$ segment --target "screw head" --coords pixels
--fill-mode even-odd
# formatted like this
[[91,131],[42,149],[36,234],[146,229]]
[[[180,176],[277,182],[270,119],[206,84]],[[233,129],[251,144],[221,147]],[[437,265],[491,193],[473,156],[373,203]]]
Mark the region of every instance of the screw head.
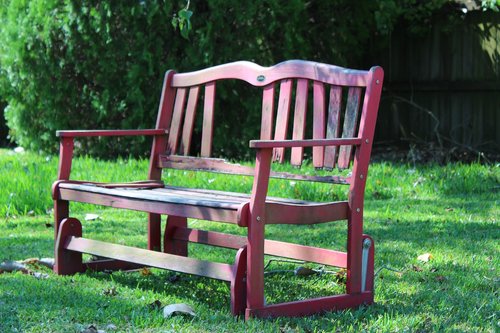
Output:
[[363,244],[363,248],[365,248],[366,249],[371,247],[372,243],[370,239],[366,238],[365,240],[364,238]]
[[377,85],[381,82],[377,79],[376,82]]
[[359,213],[360,212],[360,208],[357,208],[356,211],[357,212]]
[[259,216],[257,216],[256,219],[257,221],[261,221],[261,217]]
[[260,75],[258,76],[257,77],[257,81],[262,82],[265,80],[265,76],[264,75]]

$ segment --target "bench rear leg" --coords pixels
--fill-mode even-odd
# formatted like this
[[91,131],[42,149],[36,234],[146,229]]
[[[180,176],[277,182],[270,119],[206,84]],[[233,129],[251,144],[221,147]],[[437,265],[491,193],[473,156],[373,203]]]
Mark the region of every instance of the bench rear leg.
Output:
[[148,250],[161,251],[161,214],[148,213]]
[[80,221],[74,218],[64,218],[60,224],[55,247],[55,261],[54,270],[56,274],[63,275],[71,275],[83,271],[82,258],[82,253],[68,250],[65,248],[68,238],[72,236],[78,237],[82,237],[82,227]]
[[175,216],[168,216],[167,218],[164,235],[164,252],[166,253],[178,255],[183,256],[188,256],[188,240],[183,240],[175,239],[174,234],[177,228],[187,228],[187,218],[183,217]]

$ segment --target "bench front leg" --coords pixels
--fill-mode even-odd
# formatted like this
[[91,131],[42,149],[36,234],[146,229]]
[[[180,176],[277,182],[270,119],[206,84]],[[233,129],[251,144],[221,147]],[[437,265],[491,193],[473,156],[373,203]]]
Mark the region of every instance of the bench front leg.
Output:
[[265,205],[269,181],[271,165],[271,161],[273,149],[257,149],[255,173],[249,210],[248,225],[247,272],[247,308],[245,316],[248,319],[251,315],[252,310],[264,307],[264,254],[265,222]]
[[[58,180],[69,180],[71,171],[73,154],[74,148],[74,141],[72,137],[61,137],[59,155]],[[57,239],[60,226],[61,223],[64,219],[69,217],[69,201],[59,200],[59,190],[56,182],[52,189],[52,194],[54,201],[54,233],[55,231],[54,239]]]

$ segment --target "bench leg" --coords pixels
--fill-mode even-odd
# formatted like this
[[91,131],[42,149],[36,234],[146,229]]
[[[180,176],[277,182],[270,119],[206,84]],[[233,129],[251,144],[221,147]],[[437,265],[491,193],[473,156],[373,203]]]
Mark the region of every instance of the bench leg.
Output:
[[265,306],[264,295],[264,223],[253,223],[248,228],[248,239],[247,270],[247,279],[246,283],[247,299],[247,306],[245,316],[246,320],[251,317],[252,310],[261,308]]
[[166,253],[178,255],[183,256],[188,256],[188,241],[175,239],[173,236],[177,228],[187,228],[187,218],[183,217],[173,216],[168,216],[167,218],[164,235],[164,252]]
[[362,277],[361,279],[362,271],[362,245],[363,241],[362,234],[363,227],[362,212],[350,212],[350,216],[348,218],[347,252],[347,275],[346,288],[347,294],[354,294],[361,292]]
[[245,313],[246,303],[246,283],[247,259],[247,247],[245,246],[238,250],[236,255],[233,273],[233,278],[231,281],[231,313],[235,316],[243,315]]
[[77,237],[82,237],[82,227],[80,221],[74,218],[66,218],[61,223],[56,241],[55,260],[54,270],[56,274],[63,275],[71,275],[83,271],[84,268],[82,264],[82,253],[78,252],[70,251],[65,248],[68,237],[74,236]]
[[55,235],[54,236],[54,240],[57,240],[57,238],[60,226],[63,220],[69,217],[69,202],[64,200],[54,200],[54,231]]
[[159,214],[149,213],[148,216],[148,250],[161,251],[161,215]]

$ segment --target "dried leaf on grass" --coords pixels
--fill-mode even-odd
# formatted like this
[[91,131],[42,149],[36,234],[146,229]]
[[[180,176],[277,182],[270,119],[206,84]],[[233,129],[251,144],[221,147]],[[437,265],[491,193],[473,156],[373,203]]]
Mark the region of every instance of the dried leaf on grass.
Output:
[[102,292],[103,295],[108,296],[116,296],[118,293],[116,289],[116,287],[112,287],[110,288],[104,289]]
[[30,272],[28,273],[38,279],[48,279],[49,277],[49,275],[44,273],[36,272]]
[[148,307],[151,311],[161,309],[162,305],[161,301],[157,300],[155,300],[155,301],[149,304],[148,303]]
[[116,330],[117,328],[117,326],[113,324],[108,324],[106,327],[107,330]]
[[140,274],[143,276],[148,276],[153,274],[151,270],[149,268],[145,267],[140,270]]
[[97,329],[97,327],[93,325],[91,325],[89,326],[80,332],[81,333],[105,333],[105,331]]
[[345,269],[341,269],[336,273],[334,277],[336,282],[340,284],[345,284],[347,279],[347,270]]
[[445,276],[439,275],[435,277],[435,280],[438,282],[443,282],[447,280],[447,278]]
[[428,253],[424,253],[424,254],[418,256],[417,259],[418,260],[424,262],[428,262],[433,259],[433,258],[432,254]]
[[54,258],[40,258],[42,259],[34,258],[29,258],[22,261],[20,261],[20,263],[30,265],[41,265],[51,269],[55,266],[54,265],[55,261]]
[[192,308],[188,305],[183,303],[178,303],[180,304],[173,304],[166,306],[163,310],[163,314],[164,318],[168,318],[175,315],[187,315],[195,317],[197,315],[196,314]]
[[420,272],[424,270],[420,267],[416,265],[412,265],[412,269],[417,272]]
[[94,214],[88,213],[90,214],[86,214],[84,219],[87,221],[90,221],[95,220],[100,218],[100,216],[96,214]]
[[317,271],[313,270],[313,269],[301,266],[299,266],[296,270],[295,268],[294,274],[297,276],[308,276],[317,274]]

